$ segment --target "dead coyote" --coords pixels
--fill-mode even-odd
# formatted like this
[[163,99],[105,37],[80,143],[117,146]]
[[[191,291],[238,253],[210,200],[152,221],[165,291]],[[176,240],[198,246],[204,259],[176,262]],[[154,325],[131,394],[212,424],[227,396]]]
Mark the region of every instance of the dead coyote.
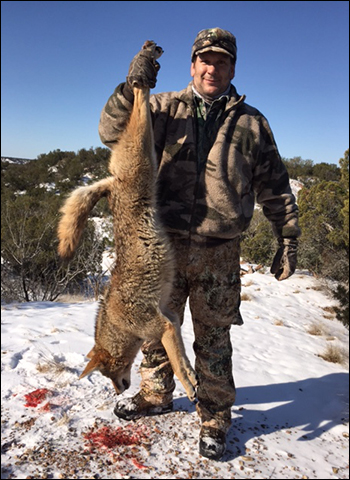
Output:
[[[101,302],[95,323],[95,345],[87,356],[90,360],[80,378],[97,369],[111,380],[118,395],[130,386],[131,366],[143,342],[155,339],[161,341],[167,353],[174,372],[183,385],[189,398],[195,400],[196,376],[186,355],[177,318],[166,309],[173,282],[174,268],[170,243],[159,221],[156,206],[156,172],[153,133],[149,105],[150,88],[140,88],[136,85],[134,89],[135,100],[129,123],[111,154],[109,169],[111,176],[86,187],[80,187],[71,194],[61,210],[63,214],[58,227],[59,253],[63,258],[71,259],[78,244],[89,214],[97,202],[103,197],[107,197],[113,214],[116,255],[116,260],[109,287]],[[152,42],[146,42],[143,48],[151,48],[156,59],[163,51]]]

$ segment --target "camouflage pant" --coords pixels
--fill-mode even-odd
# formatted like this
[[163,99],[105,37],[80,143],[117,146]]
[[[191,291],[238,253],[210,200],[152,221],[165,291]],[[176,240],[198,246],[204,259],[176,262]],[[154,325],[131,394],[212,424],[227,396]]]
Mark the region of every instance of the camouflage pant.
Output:
[[[195,340],[193,346],[196,357],[194,366],[199,378],[197,411],[203,423],[215,426],[225,431],[229,428],[231,421],[231,408],[235,400],[235,386],[232,373],[232,348],[230,338],[231,324],[243,324],[239,311],[240,299],[240,239],[214,244],[191,243],[175,239],[173,243],[177,265],[177,272],[169,308],[179,316],[181,324],[183,323],[185,306],[188,298],[192,318]],[[144,356],[140,369],[142,378],[141,388],[146,399],[153,403],[170,403],[175,386],[172,369],[164,349],[161,343],[150,342],[143,345],[142,349]]]

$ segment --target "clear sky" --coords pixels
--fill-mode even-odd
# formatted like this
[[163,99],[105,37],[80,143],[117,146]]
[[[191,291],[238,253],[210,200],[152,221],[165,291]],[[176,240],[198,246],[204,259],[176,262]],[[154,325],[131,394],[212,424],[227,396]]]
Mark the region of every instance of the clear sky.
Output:
[[349,146],[349,3],[345,1],[141,1],[1,1],[1,155],[28,158],[57,149],[75,151],[84,148],[103,146],[98,135],[98,125],[101,110],[116,86],[126,77],[130,61],[146,39],[154,40],[164,49],[155,92],[185,89],[190,79],[190,52],[196,34],[203,28],[220,27],[231,31],[237,37],[238,57],[234,83],[239,93],[247,95],[246,102],[260,110],[269,119],[281,156],[288,158],[298,156],[316,162],[337,163]]

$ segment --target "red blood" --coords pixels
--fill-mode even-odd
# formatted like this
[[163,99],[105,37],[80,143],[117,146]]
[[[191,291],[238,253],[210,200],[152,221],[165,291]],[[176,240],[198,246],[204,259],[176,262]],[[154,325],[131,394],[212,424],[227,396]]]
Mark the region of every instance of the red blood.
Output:
[[30,393],[25,395],[25,398],[27,402],[24,406],[27,407],[36,407],[46,399],[47,394],[50,394],[49,390],[42,388],[43,389],[38,389]]
[[133,448],[129,453],[123,449],[118,451],[118,446],[142,445],[144,443],[149,441],[149,431],[143,426],[139,427],[130,425],[126,427],[119,427],[112,429],[105,425],[95,432],[92,428],[89,432],[83,434],[84,438],[88,441],[90,451],[97,449],[101,450],[109,454],[113,458],[113,462],[118,461],[123,461],[127,460],[132,462],[134,466],[140,469],[147,469],[148,467],[140,463],[138,459],[133,457]]
[[49,402],[48,402],[40,408],[40,411],[44,412],[48,412],[51,411],[52,407],[51,403]]
[[112,449],[119,445],[129,446],[142,443],[145,438],[144,433],[139,430],[133,430],[120,427],[113,430],[106,426],[101,428],[95,432],[92,431],[88,433],[84,434],[85,439],[89,441],[91,447],[103,447],[107,448]]

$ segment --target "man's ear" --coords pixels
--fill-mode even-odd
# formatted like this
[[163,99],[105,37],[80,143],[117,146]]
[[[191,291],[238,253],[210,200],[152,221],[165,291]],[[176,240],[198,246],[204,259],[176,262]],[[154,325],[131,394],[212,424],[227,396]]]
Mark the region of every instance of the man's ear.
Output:
[[194,64],[195,65],[193,61],[191,64],[190,71],[191,77],[193,77],[195,73],[195,68]]

